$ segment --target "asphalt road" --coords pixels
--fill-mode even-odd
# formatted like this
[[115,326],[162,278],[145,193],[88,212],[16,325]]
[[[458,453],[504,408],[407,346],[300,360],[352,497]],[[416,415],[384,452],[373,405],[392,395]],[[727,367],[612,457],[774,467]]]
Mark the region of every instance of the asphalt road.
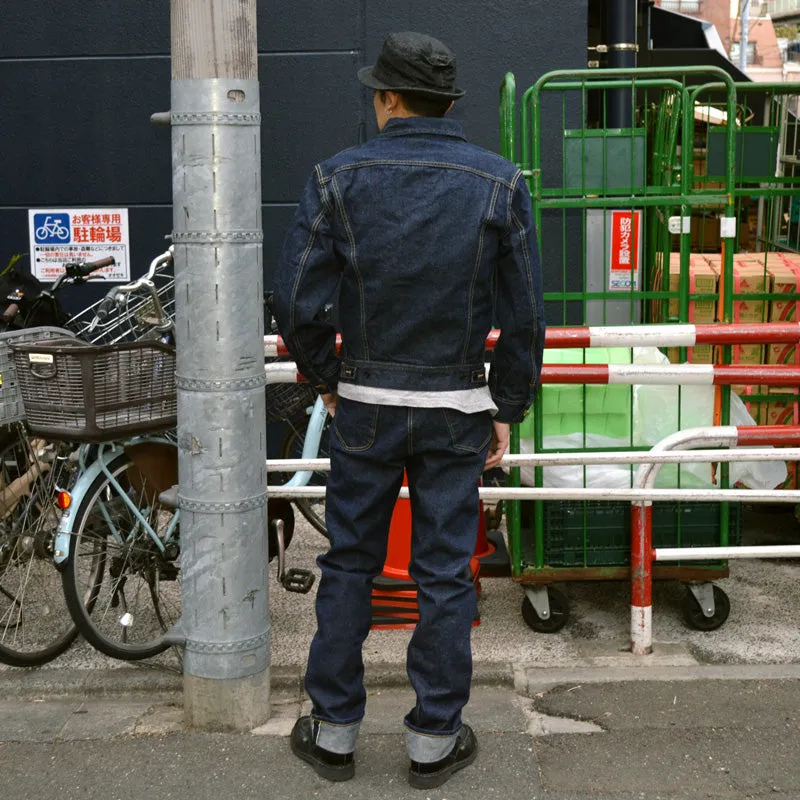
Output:
[[4,698],[0,703],[0,797],[33,800],[138,800],[145,798],[213,800],[220,798],[286,800],[307,797],[377,799],[412,798],[501,798],[505,800],[578,800],[601,797],[611,800],[695,800],[699,798],[800,798],[800,680],[763,680],[753,670],[750,679],[592,683],[568,681],[525,697],[503,687],[477,687],[465,717],[477,731],[481,749],[478,761],[437,791],[415,792],[406,783],[407,765],[401,719],[413,699],[408,688],[372,690],[357,751],[357,777],[345,784],[328,784],[289,754],[286,736],[303,705],[299,690],[273,694],[275,716],[263,729],[239,735],[205,734],[181,731],[180,696],[130,695],[126,697]]

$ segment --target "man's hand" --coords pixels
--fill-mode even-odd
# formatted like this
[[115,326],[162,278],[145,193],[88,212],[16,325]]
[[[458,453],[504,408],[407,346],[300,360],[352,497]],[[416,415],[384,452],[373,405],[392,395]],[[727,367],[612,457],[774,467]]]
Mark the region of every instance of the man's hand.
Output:
[[510,435],[510,427],[508,423],[493,421],[493,433],[492,440],[487,457],[484,470],[488,470],[500,465],[501,460],[508,448]]
[[335,416],[337,405],[338,395],[334,393],[327,394],[321,394],[322,402],[323,400],[324,405],[331,417]]

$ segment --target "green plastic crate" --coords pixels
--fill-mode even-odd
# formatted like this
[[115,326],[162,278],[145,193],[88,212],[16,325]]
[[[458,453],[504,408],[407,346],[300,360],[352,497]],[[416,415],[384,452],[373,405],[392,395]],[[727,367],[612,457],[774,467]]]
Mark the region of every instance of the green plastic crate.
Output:
[[[542,408],[543,436],[559,436],[582,433],[629,440],[631,435],[632,387],[625,385],[596,385],[546,384],[541,387],[539,399]],[[589,349],[548,349],[544,351],[544,364],[631,364],[631,348],[593,348]],[[530,439],[534,437],[534,414],[530,413],[520,425],[520,437]]]
[[596,194],[607,195],[639,193],[645,189],[646,140],[644,129],[585,129],[565,130],[564,135],[564,156],[565,160],[564,189],[566,194]]
[[[583,501],[544,501],[544,567],[581,567],[626,566],[630,564],[631,542],[631,504],[623,502]],[[653,547],[680,547],[719,546],[721,542],[720,509],[716,503],[674,503],[661,502],[653,504]],[[533,503],[522,502],[522,563],[534,564]],[[741,505],[730,503],[728,542],[733,547],[741,544]],[[717,564],[721,562],[694,562],[698,564]]]

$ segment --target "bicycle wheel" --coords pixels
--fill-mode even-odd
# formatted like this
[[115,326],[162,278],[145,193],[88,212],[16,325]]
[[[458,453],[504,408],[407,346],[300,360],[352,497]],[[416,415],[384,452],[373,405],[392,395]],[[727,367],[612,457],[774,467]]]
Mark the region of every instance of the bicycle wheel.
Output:
[[[325,522],[325,498],[298,498],[293,501],[300,512],[316,530],[327,537],[327,530]],[[291,424],[282,444],[281,453],[281,459],[299,459],[302,455],[307,423],[307,417],[305,424],[296,425]],[[328,417],[322,432],[317,458],[329,458],[330,417]],[[308,484],[308,486],[324,486],[327,482],[327,472],[314,471]],[[282,484],[288,481],[293,475],[288,473],[275,473],[275,482]]]
[[[163,634],[179,620],[181,605],[180,578],[180,550],[177,525],[170,533],[174,512],[158,503],[158,491],[127,454],[123,452],[107,465],[117,485],[103,472],[96,478],[82,499],[74,518],[71,549],[63,575],[64,592],[70,612],[81,633],[99,651],[114,658],[131,661],[152,657],[169,648]],[[161,546],[153,540],[150,531],[157,535]]]
[[53,543],[60,516],[55,500],[55,487],[68,485],[68,461],[57,458],[59,445],[49,445],[41,440],[28,441],[21,426],[15,424],[0,441],[0,662],[19,667],[33,667],[49,662],[67,650],[77,635],[77,629],[68,611],[61,587],[61,578],[53,560]]

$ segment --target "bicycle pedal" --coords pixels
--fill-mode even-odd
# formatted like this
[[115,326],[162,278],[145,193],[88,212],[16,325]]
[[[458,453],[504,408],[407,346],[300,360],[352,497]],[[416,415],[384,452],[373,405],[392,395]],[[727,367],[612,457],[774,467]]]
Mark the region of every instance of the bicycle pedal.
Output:
[[290,568],[284,575],[281,582],[284,589],[290,592],[306,594],[310,591],[315,582],[315,575],[309,570],[298,568]]

